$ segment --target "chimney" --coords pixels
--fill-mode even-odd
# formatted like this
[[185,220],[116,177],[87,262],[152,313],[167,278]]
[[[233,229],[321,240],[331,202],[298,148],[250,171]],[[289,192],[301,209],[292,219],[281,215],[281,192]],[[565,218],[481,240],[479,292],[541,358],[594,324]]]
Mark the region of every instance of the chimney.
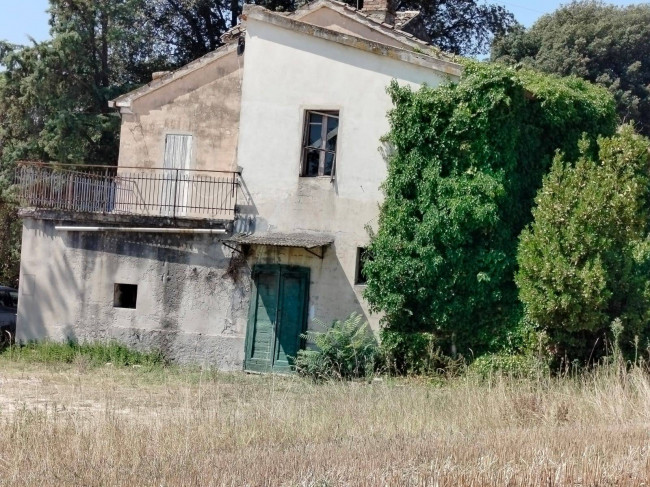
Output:
[[395,25],[395,0],[364,0],[361,11],[377,22],[383,23],[387,23],[391,25]]

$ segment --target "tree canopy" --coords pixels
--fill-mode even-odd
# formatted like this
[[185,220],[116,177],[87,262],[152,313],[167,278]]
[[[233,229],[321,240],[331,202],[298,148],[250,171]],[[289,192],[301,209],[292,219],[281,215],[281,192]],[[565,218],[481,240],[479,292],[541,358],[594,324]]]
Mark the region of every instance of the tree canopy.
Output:
[[432,43],[445,51],[462,55],[471,56],[488,53],[494,37],[502,37],[519,28],[514,16],[504,7],[498,4],[488,4],[474,0],[400,0],[397,4],[397,10],[420,10],[427,33]]
[[518,28],[503,36],[493,44],[492,59],[510,64],[521,63],[545,72],[563,75],[575,75],[606,87],[616,99],[619,116],[623,122],[633,121],[642,133],[650,136],[650,34],[650,3],[620,7],[596,1],[574,1],[551,14],[543,16],[529,29]]
[[5,69],[0,75],[0,155],[5,162],[22,158],[80,163],[110,164],[116,161],[118,145],[119,116],[108,108],[108,100],[127,90],[144,82],[159,58],[137,19],[142,16],[142,0],[97,1],[93,0],[51,0],[50,8],[52,40],[27,46],[0,44],[0,63]]
[[521,313],[514,278],[518,235],[530,220],[534,196],[557,150],[562,150],[570,160],[578,156],[577,143],[585,133],[593,142],[599,134],[613,134],[616,124],[614,102],[605,90],[576,78],[562,78],[498,65],[469,63],[460,82],[435,88],[423,87],[417,91],[393,83],[389,90],[395,106],[389,115],[390,131],[386,139],[389,148],[388,175],[383,187],[386,198],[381,207],[378,229],[371,242],[365,270],[367,277],[366,297],[374,311],[384,312],[384,323],[389,330],[412,332],[431,332],[448,344],[454,343],[463,354],[501,348],[510,335],[516,335]]
[[[487,4],[474,0],[391,0],[396,10],[420,10],[426,32],[433,44],[448,52],[465,55],[484,54],[488,52],[493,38],[506,35],[518,26],[513,15],[503,7],[497,4]],[[188,62],[218,47],[221,43],[220,36],[235,23],[243,5],[236,0],[153,0],[146,3],[146,11],[162,42],[170,46],[175,59],[182,63]],[[253,0],[254,3],[275,11],[290,12],[305,4],[305,0]],[[363,7],[363,0],[343,0],[353,7]]]
[[597,158],[591,155],[586,141],[582,142],[581,156],[574,164],[567,162],[564,155],[557,155],[538,195],[533,213],[534,222],[522,232],[518,255],[519,269],[516,277],[527,320],[547,332],[557,355],[566,355],[572,358],[595,359],[605,353],[605,345],[613,343],[609,325],[618,318],[626,333],[622,345],[629,349],[635,335],[645,342],[650,314],[650,245],[647,239],[650,228],[650,141],[634,132],[630,126],[624,126],[617,136],[597,140],[600,148]]

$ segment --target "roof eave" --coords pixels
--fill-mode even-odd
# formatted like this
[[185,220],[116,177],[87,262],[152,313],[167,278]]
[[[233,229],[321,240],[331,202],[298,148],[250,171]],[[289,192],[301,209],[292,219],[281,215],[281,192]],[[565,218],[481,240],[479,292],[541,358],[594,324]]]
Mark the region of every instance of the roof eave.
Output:
[[398,41],[411,47],[438,49],[427,42],[418,38],[396,26],[380,22],[367,15],[363,10],[359,10],[343,2],[335,0],[316,0],[315,2],[306,4],[291,15],[294,19],[299,20],[308,15],[322,8],[329,8],[348,18],[360,23],[371,29],[393,38]]
[[237,43],[235,39],[226,44],[187,64],[138,88],[109,101],[107,105],[111,108],[130,109],[133,102],[139,98],[157,90],[176,80],[181,79],[201,68],[221,58],[237,49]]
[[261,6],[246,4],[244,8],[244,13],[241,18],[245,21],[251,19],[271,24],[292,31],[320,38],[379,55],[388,57],[438,71],[447,75],[461,77],[463,69],[461,65],[447,60],[437,58],[423,53],[395,47],[348,34],[342,33],[289,18],[285,16],[271,12]]

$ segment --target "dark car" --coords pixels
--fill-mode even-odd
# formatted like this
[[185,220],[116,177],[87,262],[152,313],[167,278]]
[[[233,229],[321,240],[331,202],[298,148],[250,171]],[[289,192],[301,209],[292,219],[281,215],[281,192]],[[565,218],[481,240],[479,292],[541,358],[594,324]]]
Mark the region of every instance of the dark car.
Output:
[[15,336],[16,326],[16,320],[18,297],[18,290],[4,286],[0,286],[0,343],[4,343],[8,341],[13,341]]

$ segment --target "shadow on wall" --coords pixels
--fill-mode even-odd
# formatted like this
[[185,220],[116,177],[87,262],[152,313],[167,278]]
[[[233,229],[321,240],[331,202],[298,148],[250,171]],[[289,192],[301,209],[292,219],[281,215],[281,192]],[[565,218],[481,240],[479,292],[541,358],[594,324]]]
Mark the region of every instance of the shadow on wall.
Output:
[[[150,321],[156,320],[159,331],[177,332],[183,313],[182,300],[187,298],[186,285],[206,286],[206,299],[212,299],[217,292],[231,291],[235,284],[224,277],[230,259],[217,239],[209,235],[184,236],[178,235],[126,234],[122,235],[78,232],[59,233],[54,230],[55,222],[42,220],[26,219],[24,225],[24,251],[21,269],[21,296],[18,313],[18,338],[24,340],[49,338],[55,340],[102,340],[110,338],[116,315],[112,295],[113,283],[118,275],[131,274],[137,284],[140,275],[147,273],[151,282],[158,282],[154,289],[140,290],[151,294],[147,298],[161,304],[155,315],[144,317]],[[140,328],[140,315],[121,313],[120,326]],[[161,346],[166,345],[165,333],[160,333]]]
[[238,202],[236,210],[237,214],[233,223],[233,233],[237,234],[241,233],[246,234],[251,234],[255,232],[256,226],[256,221],[259,214],[250,192],[247,186],[244,178],[240,175],[239,182],[237,200]]
[[213,265],[225,257],[218,238],[207,235],[134,234],[135,233],[115,234],[89,233],[78,232],[67,232],[62,234],[63,241],[66,247],[82,250],[86,252],[100,252],[167,262],[180,263],[207,266]]
[[263,264],[277,264],[310,267],[310,279],[308,309],[308,329],[314,331],[325,331],[313,321],[315,317],[327,326],[331,325],[334,320],[343,320],[354,312],[363,316],[365,321],[369,321],[369,317],[361,305],[352,283],[348,280],[338,256],[335,244],[325,250],[324,258],[321,259],[300,248],[274,247],[254,247],[249,260],[251,269],[254,265]]
[[[353,283],[351,283],[344,271],[338,256],[336,244],[332,244],[326,251],[324,260],[330,258],[333,262],[332,267],[327,269],[326,273],[323,277],[323,282],[317,288],[320,295],[317,304],[310,319],[316,318],[329,328],[335,320],[343,320],[350,316],[353,312],[362,316],[364,320],[370,322],[370,318],[362,306],[360,302]],[[309,328],[315,331],[325,331],[321,329],[317,329],[313,324]]]

